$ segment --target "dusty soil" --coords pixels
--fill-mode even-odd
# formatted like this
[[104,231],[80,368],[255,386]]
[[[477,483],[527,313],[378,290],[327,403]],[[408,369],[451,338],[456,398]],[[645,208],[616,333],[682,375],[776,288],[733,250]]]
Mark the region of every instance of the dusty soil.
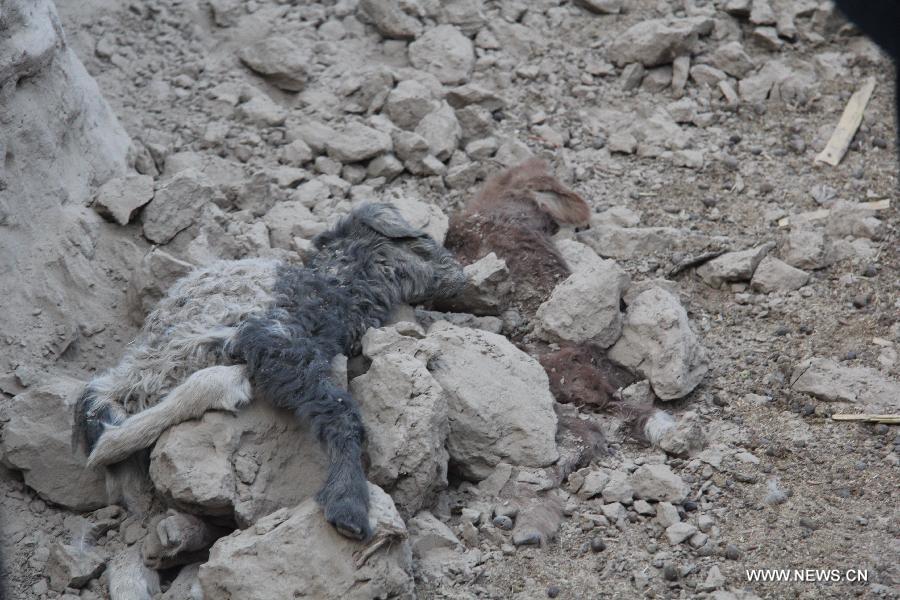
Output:
[[[612,525],[595,528],[582,514],[599,513],[600,502],[584,501],[579,515],[565,521],[557,541],[543,548],[520,548],[508,556],[493,548],[476,579],[421,587],[421,597],[542,598],[558,590],[559,598],[697,597],[711,567],[717,566],[735,594],[744,589],[764,598],[890,598],[900,596],[900,507],[897,503],[900,433],[897,428],[833,422],[829,414],[849,408],[791,391],[790,370],[805,357],[832,357],[843,365],[872,367],[891,379],[900,378],[900,255],[892,71],[887,60],[863,49],[862,40],[841,30],[810,41],[802,33],[814,29],[808,18],[798,19],[801,35],[776,53],[747,46],[759,66],[773,59],[810,61],[824,52],[849,53],[851,61],[839,77],[817,80],[805,102],[729,107],[721,96],[688,83],[686,95],[708,104],[709,124],[684,126],[705,158],[700,169],[677,168],[667,158],[608,153],[589,126],[592,107],[624,111],[664,106],[675,100],[671,91],[622,90],[619,67],[606,76],[588,74],[604,57],[609,39],[636,22],[684,12],[680,3],[635,1],[620,15],[595,15],[569,3],[546,1],[519,3],[505,0],[484,2],[488,23],[522,10],[535,47],[530,54],[506,46],[495,61],[478,64],[472,79],[498,91],[508,103],[493,135],[514,137],[550,159],[597,211],[624,205],[642,214],[641,226],[668,226],[709,236],[711,247],[739,250],[786,237],[787,230],[768,217],[779,212],[788,216],[821,208],[811,193],[816,186],[831,186],[837,197],[855,202],[891,198],[894,205],[878,214],[884,223],[872,257],[850,258],[813,272],[809,284],[795,293],[749,294],[745,283],[713,290],[688,269],[675,278],[691,320],[711,355],[711,370],[701,387],[670,408],[699,410],[714,443],[753,454],[743,462],[730,453],[717,469],[700,460],[668,461],[692,487],[696,509],[715,520],[717,552],[703,557],[686,544],[670,546],[653,520],[640,516],[621,530]],[[235,26],[217,27],[205,2],[194,0],[130,2],[59,0],[58,6],[67,36],[133,139],[163,155],[187,150],[221,156],[247,172],[276,166],[287,128],[308,119],[345,119],[335,104],[343,76],[365,66],[404,64],[404,44],[384,41],[368,27],[365,34],[319,42],[307,90],[294,96],[267,85],[240,65],[235,52],[247,42],[273,33],[314,35],[317,25],[335,14],[333,3],[278,3],[265,0],[243,2]],[[67,531],[64,512],[46,504],[9,472],[2,477],[6,569],[12,598],[57,597],[41,583],[43,562],[34,554]],[[105,329],[53,361],[35,359],[35,378],[66,372],[82,378],[111,364],[136,329],[113,310]],[[852,149],[837,168],[813,163],[850,95],[870,75],[878,84]],[[257,86],[288,111],[288,126],[262,127],[235,119],[216,97],[226,84]],[[397,192],[426,199],[452,212],[475,188],[446,189],[439,177],[423,178],[405,173],[374,193],[384,199]],[[749,583],[746,569],[866,569],[867,583]],[[636,279],[663,277],[686,253],[670,249],[618,262]],[[654,452],[633,442],[617,444],[599,464],[618,468],[644,460]],[[783,503],[765,502],[773,479],[789,494]],[[142,251],[149,246],[134,223],[125,230]],[[542,123],[569,140],[563,148],[548,140]],[[708,479],[720,493],[695,495]],[[595,553],[588,543],[599,537],[606,548]],[[677,572],[670,582],[663,567],[672,564]]]

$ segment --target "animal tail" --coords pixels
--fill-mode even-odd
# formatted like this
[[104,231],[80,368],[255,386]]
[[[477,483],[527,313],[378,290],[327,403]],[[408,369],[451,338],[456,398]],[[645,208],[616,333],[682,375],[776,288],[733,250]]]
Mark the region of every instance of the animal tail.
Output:
[[590,206],[583,197],[562,184],[550,171],[548,163],[540,159],[532,158],[489,179],[473,203],[475,207],[503,201],[510,196],[527,198],[558,223],[582,226],[589,222],[591,211]]

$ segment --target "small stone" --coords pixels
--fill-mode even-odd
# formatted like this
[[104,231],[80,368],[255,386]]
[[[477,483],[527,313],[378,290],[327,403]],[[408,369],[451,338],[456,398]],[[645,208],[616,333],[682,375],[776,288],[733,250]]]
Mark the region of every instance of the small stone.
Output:
[[662,527],[667,528],[681,521],[677,508],[668,502],[661,502],[657,505],[656,514],[656,519]]
[[507,531],[512,530],[513,526],[513,520],[509,516],[503,515],[496,515],[492,521],[493,525],[498,528]]
[[554,584],[549,586],[546,591],[547,597],[551,598],[555,598],[559,595],[561,590],[559,586]]
[[607,546],[604,540],[598,537],[593,537],[590,542],[590,547],[592,551],[596,553],[605,550]]
[[391,151],[393,147],[391,136],[385,133],[358,123],[351,123],[341,130],[337,132],[325,142],[325,147],[330,158],[345,163],[351,163],[366,160]]
[[740,550],[738,549],[736,545],[732,544],[727,544],[725,551],[725,557],[730,560],[737,560],[740,558],[741,554]]
[[654,506],[644,500],[634,500],[633,507],[638,514],[646,516],[652,516],[656,514],[656,510]]
[[668,562],[664,567],[663,572],[664,578],[668,581],[676,581],[679,575],[678,571],[674,565]]
[[617,131],[610,135],[607,144],[609,151],[614,153],[633,154],[637,148],[637,140],[632,134],[626,131]]
[[685,500],[690,489],[679,476],[672,472],[668,465],[660,464],[650,464],[639,467],[631,476],[630,480],[636,496],[646,500],[653,500],[679,503]]
[[746,281],[750,280],[757,267],[769,251],[774,247],[774,243],[767,243],[748,250],[726,253],[704,264],[697,270],[697,274],[711,287],[720,288],[724,282]]
[[93,551],[59,543],[55,543],[51,546],[47,569],[50,579],[50,588],[60,593],[67,588],[82,588],[92,579],[100,575],[105,567],[105,561],[101,556]]
[[641,84],[645,75],[646,71],[644,67],[641,63],[631,63],[624,68],[621,77],[621,82],[623,90],[628,91],[638,88]]
[[435,108],[436,104],[429,89],[419,82],[414,80],[405,80],[398,83],[396,87],[390,92],[384,106],[384,111],[394,124],[403,129],[410,130],[414,129],[422,119]]
[[675,545],[680,544],[692,536],[697,532],[697,528],[692,524],[684,522],[678,522],[666,528],[666,536],[671,545]]
[[396,0],[360,0],[358,6],[361,17],[365,20],[372,23],[381,35],[388,39],[409,40],[416,38],[422,32],[422,25],[417,19],[403,11],[401,3]]

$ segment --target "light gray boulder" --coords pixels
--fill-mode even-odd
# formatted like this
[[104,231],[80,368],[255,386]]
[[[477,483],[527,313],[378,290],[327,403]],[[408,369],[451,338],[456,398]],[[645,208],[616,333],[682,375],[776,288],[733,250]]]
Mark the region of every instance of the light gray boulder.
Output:
[[548,299],[538,309],[536,315],[539,330],[538,334],[552,341],[587,342],[606,348],[615,343],[621,333],[623,319],[620,310],[621,296],[630,283],[630,277],[613,260],[596,260],[587,268],[577,270],[555,288]]
[[239,51],[238,55],[242,63],[280,89],[291,92],[301,91],[305,86],[307,75],[307,66],[310,62],[310,55],[287,38],[279,36],[265,38],[244,47]]
[[408,518],[433,501],[437,493],[447,486],[447,468],[449,456],[446,446],[449,429],[447,395],[420,360],[399,352],[376,354],[368,371],[352,380],[350,390],[360,405],[367,436],[367,446],[370,459],[368,478],[390,493],[401,514]]
[[205,174],[193,167],[181,171],[165,182],[157,191],[153,199],[144,209],[141,216],[144,236],[157,244],[166,244],[180,232],[197,222],[204,206],[216,199],[217,191]]
[[320,507],[310,498],[293,508],[284,508],[262,519],[246,530],[239,530],[219,540],[211,549],[209,561],[201,566],[199,578],[205,598],[253,600],[304,596],[325,600],[369,600],[373,598],[392,598],[411,599],[415,597],[412,569],[412,557],[406,528],[391,499],[382,489],[370,484],[370,524],[374,534],[368,547],[341,536],[325,519]]
[[608,51],[608,58],[620,67],[630,63],[640,63],[647,67],[653,67],[670,63],[679,56],[692,54],[700,36],[711,33],[713,23],[711,19],[701,18],[687,18],[669,21],[664,19],[653,19],[639,22],[617,36],[610,45]]
[[111,179],[102,185],[95,196],[93,207],[101,215],[122,225],[127,225],[139,208],[150,202],[154,195],[153,178],[147,175],[135,175]]
[[675,296],[658,287],[653,287],[637,296],[627,309],[621,337],[609,351],[609,358],[615,362],[646,377],[659,399],[668,400],[680,398],[691,392],[701,381],[708,370],[708,356],[690,326],[686,312]]
[[208,412],[201,419],[182,423],[167,430],[159,439],[151,454],[150,476],[157,490],[177,506],[189,512],[233,517],[239,526],[245,527],[277,509],[295,505],[314,496],[324,482],[327,458],[307,426],[297,420],[289,411],[277,409],[260,400],[234,414],[223,412]]
[[690,489],[680,476],[674,473],[668,465],[660,464],[641,465],[629,478],[636,497],[646,500],[653,500],[675,504],[679,504],[687,498]]
[[84,465],[85,456],[73,453],[72,443],[73,406],[85,384],[72,378],[60,377],[47,384],[36,387],[18,395],[5,406],[3,416],[2,455],[4,465],[22,472],[25,483],[42,497],[55,504],[78,511],[92,510],[107,505],[105,477],[102,471],[87,469]]
[[755,271],[751,281],[751,288],[756,291],[765,293],[796,290],[806,285],[810,277],[809,273],[791,266],[780,260],[771,256],[766,256],[759,264]]
[[522,466],[541,467],[554,463],[560,456],[555,441],[557,421],[546,373],[537,361],[517,348],[503,336],[480,330],[453,326],[446,323],[435,323],[419,346],[429,358],[429,369],[448,395],[450,426],[448,447],[452,461],[464,476],[476,480],[486,478],[501,461]]
[[726,282],[750,281],[757,267],[763,259],[775,245],[774,243],[767,243],[747,250],[735,252],[728,252],[705,263],[697,269],[697,273],[710,287],[719,288]]

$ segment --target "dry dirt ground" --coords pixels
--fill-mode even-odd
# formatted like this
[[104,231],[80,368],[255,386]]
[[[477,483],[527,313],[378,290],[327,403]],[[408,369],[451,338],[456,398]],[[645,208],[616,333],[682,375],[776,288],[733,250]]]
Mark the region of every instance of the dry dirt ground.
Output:
[[[599,513],[599,503],[583,502],[582,515],[565,520],[557,541],[543,548],[520,548],[507,556],[497,552],[475,580],[420,588],[421,597],[560,598],[697,598],[711,568],[716,565],[737,598],[743,589],[765,598],[900,598],[900,429],[833,422],[828,415],[849,407],[791,391],[791,371],[806,357],[834,358],[840,365],[870,367],[889,379],[900,379],[900,219],[897,212],[898,158],[894,150],[893,82],[889,63],[848,28],[825,27],[808,11],[796,20],[801,34],[775,51],[754,45],[747,19],[733,20],[746,48],[759,67],[772,60],[813,62],[823,53],[839,53],[837,74],[819,76],[795,99],[732,106],[718,93],[688,82],[685,96],[696,100],[706,117],[681,127],[692,136],[687,149],[702,152],[701,167],[674,166],[671,157],[612,153],[595,109],[648,112],[675,101],[672,89],[623,91],[622,68],[609,66],[606,51],[612,38],[636,22],[714,7],[710,2],[627,1],[623,14],[597,15],[566,1],[484,1],[487,23],[517,21],[529,30],[499,37],[500,50],[483,50],[472,79],[499,92],[507,103],[492,135],[517,139],[551,160],[598,212],[619,205],[641,213],[641,226],[668,226],[709,237],[710,247],[740,250],[770,241],[783,243],[788,231],[776,219],[821,208],[815,197],[827,187],[835,197],[855,202],[891,198],[893,205],[878,214],[883,226],[868,252],[811,272],[810,282],[799,291],[756,294],[744,282],[712,290],[690,268],[674,277],[694,328],[711,355],[711,369],[702,385],[672,410],[697,409],[709,429],[711,441],[749,454],[731,454],[715,469],[702,460],[669,461],[697,493],[708,480],[718,493],[698,495],[692,507],[715,519],[716,552],[703,557],[687,544],[671,547],[651,518],[637,517],[621,530],[613,525],[595,527],[583,514]],[[309,119],[342,121],[340,82],[362,67],[380,64],[403,66],[404,42],[383,41],[370,28],[340,36],[330,24],[319,36],[308,88],[297,96],[266,85],[238,63],[235,52],[248,42],[274,32],[314,39],[323,22],[346,22],[354,2],[235,2],[237,18],[230,27],[217,26],[204,0],[57,1],[67,36],[131,136],[159,158],[186,150],[221,156],[250,171],[276,166],[290,127]],[[10,472],[2,477],[2,509],[8,517],[5,558],[12,598],[56,598],[42,583],[40,549],[66,532],[65,513],[41,501]],[[51,363],[36,360],[35,377],[64,371],[82,378],[113,363],[135,327],[113,309],[105,329]],[[877,83],[860,131],[845,159],[836,167],[813,164],[851,94],[870,75]],[[269,127],[234,118],[220,98],[247,83],[262,89],[289,114],[287,125]],[[448,189],[437,178],[403,174],[375,193],[386,199],[395,191],[423,198],[450,212],[473,193],[475,186]],[[865,569],[867,583],[748,583],[746,569]],[[635,279],[662,277],[687,254],[668,246],[618,261]],[[645,460],[653,451],[627,441],[599,464],[617,468]],[[784,502],[766,502],[773,480],[788,495]],[[126,232],[142,251],[149,247],[134,224]],[[598,537],[606,543],[600,552],[589,546]]]

